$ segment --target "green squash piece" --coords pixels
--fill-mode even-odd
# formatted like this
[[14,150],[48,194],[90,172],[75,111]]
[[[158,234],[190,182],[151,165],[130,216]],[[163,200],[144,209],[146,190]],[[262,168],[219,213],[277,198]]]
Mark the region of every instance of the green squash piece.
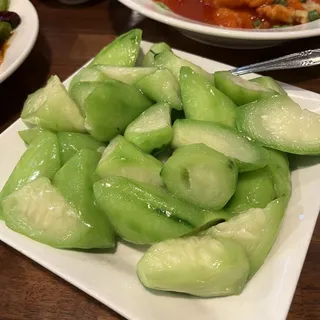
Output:
[[249,172],[241,173],[238,178],[237,188],[233,196],[225,208],[229,212],[230,212],[234,215],[248,210],[251,208],[264,208],[270,202],[276,198],[276,195],[274,187],[273,181],[266,167],[260,169]]
[[[38,137],[33,140],[18,162],[8,179],[0,193],[0,204],[3,199],[15,191],[21,188],[23,185],[40,177],[46,177],[50,179],[53,177],[60,168],[60,158],[58,141],[56,135],[50,132],[42,132]],[[0,219],[2,216],[1,204],[0,206]]]
[[187,145],[177,149],[164,165],[161,175],[169,191],[178,198],[184,201],[203,208],[215,210],[219,210],[223,208],[235,192],[237,186],[238,170],[233,160],[203,144]]
[[154,65],[154,60],[156,55],[162,52],[167,51],[172,51],[169,45],[163,42],[159,43],[157,43],[153,44],[149,50],[145,55],[142,62],[142,66],[147,67],[153,67]]
[[227,219],[228,214],[224,212],[216,212],[203,210],[179,200],[162,188],[151,185],[136,182],[122,177],[111,176],[94,183],[94,191],[95,197],[99,206],[108,217],[116,232],[121,238],[129,242],[140,244],[150,244],[167,239],[179,237],[192,231],[195,229],[204,225],[213,225]]
[[77,244],[78,247],[87,249],[92,248],[106,248],[113,247],[115,243],[113,230],[108,220],[102,212],[96,207],[93,191],[93,176],[101,156],[98,152],[84,149],[80,151],[73,157],[58,171],[53,180],[53,184],[61,193],[70,205],[76,209],[81,220],[87,227],[88,230],[81,240]]
[[142,113],[146,109],[152,105],[152,102],[148,99],[136,88],[116,80],[109,80],[103,83],[99,83],[91,93],[85,100],[84,107],[86,116],[85,121],[86,128],[94,138],[100,141],[109,141],[116,136],[123,133],[129,123]]
[[3,207],[5,223],[9,228],[34,240],[58,248],[82,248],[83,239],[88,231],[89,227],[82,221],[76,209],[69,204],[58,190],[52,186],[50,180],[44,177],[41,177],[25,185],[20,189],[14,192],[4,199],[2,203]]
[[219,297],[240,294],[245,286],[248,277],[249,265],[248,259],[244,250],[237,242],[229,239],[214,239],[207,236],[203,236],[168,240],[155,244],[146,252],[138,263],[137,268],[138,277],[144,286],[151,289],[186,293],[191,295],[203,297]]
[[307,109],[301,109],[301,107],[286,95],[280,95],[267,99],[261,100],[244,105],[237,109],[237,126],[239,130],[251,138],[259,142],[264,146],[285,152],[304,155],[320,155],[320,115]]
[[276,238],[287,206],[287,197],[281,197],[269,203],[264,209],[258,208],[253,208],[232,218],[225,222],[211,228],[206,231],[205,234],[213,236],[215,238],[226,238],[238,241],[244,248],[249,258],[250,266],[249,278],[251,278],[258,270],[264,262]]
[[105,144],[98,141],[89,135],[87,134],[78,133],[62,132],[58,132],[57,135],[59,143],[61,161],[62,165],[64,164],[71,158],[80,150],[86,149],[99,152],[100,157],[106,146]]
[[113,139],[104,151],[101,159],[97,167],[96,173],[101,179],[113,175],[120,176],[141,182],[159,186],[164,185],[160,175],[162,167],[162,163],[151,155],[146,154],[133,144],[125,139],[123,136],[118,136]]
[[41,134],[46,131],[49,131],[46,129],[44,129],[38,126],[32,128],[23,130],[18,132],[19,135],[22,140],[28,145],[36,138]]
[[181,94],[184,112],[187,119],[210,121],[233,127],[235,127],[236,110],[236,106],[233,101],[217,89],[215,88],[213,84],[204,77],[198,74],[188,67],[182,67],[180,71],[180,78]]
[[278,82],[271,77],[267,76],[261,76],[250,80],[250,81],[258,84],[268,89],[274,90],[275,91],[279,94],[282,94],[287,95],[286,91],[282,88]]
[[101,50],[94,58],[92,62],[88,65],[91,66],[101,64],[123,67],[133,67],[135,64],[139,53],[142,34],[142,31],[139,29],[133,29],[128,32],[119,36],[108,45]]
[[129,141],[133,143],[146,153],[150,153],[156,150],[162,150],[166,146],[170,144],[172,139],[173,134],[171,124],[171,109],[169,105],[164,103],[159,103],[147,109],[139,116],[132,122],[128,126],[124,134],[125,138]]
[[22,120],[27,124],[37,125],[49,130],[58,131],[83,132],[85,131],[84,124],[84,120],[77,106],[68,94],[67,91],[57,76],[51,76],[46,85],[46,86],[29,95],[23,107],[21,115]]

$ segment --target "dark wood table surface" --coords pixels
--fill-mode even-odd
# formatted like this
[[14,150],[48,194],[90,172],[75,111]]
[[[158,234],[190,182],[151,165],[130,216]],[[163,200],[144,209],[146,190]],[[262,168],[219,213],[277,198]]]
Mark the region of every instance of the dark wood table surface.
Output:
[[[116,1],[92,1],[88,4],[77,6],[65,6],[54,0],[32,0],[38,12],[40,20],[40,33],[33,51],[16,73],[0,85],[1,107],[0,132],[17,119],[26,96],[44,84],[50,74],[57,74],[63,80],[81,66],[101,48],[120,34],[135,26],[143,29],[145,41],[165,41],[175,48],[194,53],[215,60],[238,66],[268,59],[292,52],[319,47],[320,38],[303,39],[285,44],[278,47],[260,50],[245,51],[212,47],[189,40],[172,28],[137,15]],[[124,319],[114,312],[30,260],[21,254],[0,242],[0,320],[107,320]],[[318,221],[288,316],[289,320],[313,320],[320,319],[320,222]],[[282,81],[316,92],[320,93],[320,68],[305,69],[273,72],[269,74]]]

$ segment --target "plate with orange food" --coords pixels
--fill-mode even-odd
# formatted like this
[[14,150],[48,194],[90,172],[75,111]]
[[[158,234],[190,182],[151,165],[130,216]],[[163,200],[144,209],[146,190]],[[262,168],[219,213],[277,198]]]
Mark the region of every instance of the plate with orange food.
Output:
[[32,3],[28,0],[0,0],[0,83],[9,77],[23,62],[27,58],[33,47],[37,38],[39,27],[38,15]]
[[150,18],[177,28],[185,35],[199,41],[224,47],[239,48],[259,48],[273,46],[289,40],[320,36],[320,0],[118,0],[123,4],[136,11]]

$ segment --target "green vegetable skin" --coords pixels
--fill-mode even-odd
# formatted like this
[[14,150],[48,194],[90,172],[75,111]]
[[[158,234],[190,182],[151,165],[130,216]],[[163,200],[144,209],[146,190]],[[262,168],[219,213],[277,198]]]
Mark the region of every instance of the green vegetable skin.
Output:
[[237,183],[238,171],[234,161],[220,153],[210,148],[203,144],[194,144],[192,145],[187,145],[177,149],[164,165],[161,175],[169,191],[174,195],[182,200],[203,208],[218,210],[222,209],[232,196],[236,189]]
[[122,136],[118,136],[113,139],[105,150],[97,167],[96,174],[102,178],[112,175],[116,175],[125,177],[134,180],[159,186],[163,186],[163,182],[160,176],[160,172],[162,168],[162,163],[158,160],[150,155],[146,154],[133,144],[128,141]]
[[142,284],[149,288],[159,290],[180,292],[202,297],[212,297],[234,295],[240,294],[246,284],[249,268],[249,264],[248,259],[244,250],[237,242],[227,239],[215,239],[205,236],[169,240],[153,245],[144,255],[139,262],[137,268],[137,273]]
[[10,38],[11,33],[12,31],[12,27],[10,23],[8,22],[1,21],[0,24],[0,42],[2,43]]
[[85,100],[84,107],[86,115],[85,122],[86,128],[93,137],[100,141],[109,141],[117,135],[123,133],[128,124],[146,109],[152,105],[152,102],[145,97],[139,90],[131,86],[115,80],[110,80],[99,84]]
[[41,134],[44,132],[49,131],[38,126],[35,127],[33,127],[33,128],[20,131],[18,133],[21,139],[28,145],[36,138]]
[[110,176],[94,184],[94,191],[95,197],[99,206],[108,217],[116,232],[120,237],[127,241],[139,244],[150,244],[167,239],[179,237],[194,230],[196,228],[209,223],[212,225],[222,220],[226,220],[229,215],[224,212],[218,212],[206,211],[188,204],[174,197],[164,189],[154,186],[140,183],[121,177]]
[[195,72],[203,76],[209,80],[209,81],[213,82],[214,80],[211,74],[210,74],[198,66],[194,64],[187,60],[183,59],[180,58],[170,51],[164,51],[154,56],[154,65],[159,68],[163,69],[167,69],[171,71],[171,72],[179,82],[180,78],[180,69],[184,66],[189,67]]
[[124,134],[125,138],[129,141],[133,143],[146,153],[150,153],[154,150],[160,150],[162,149],[171,142],[173,134],[171,124],[171,109],[169,105],[164,103],[160,103],[153,106],[144,111],[142,114],[129,124]]
[[171,107],[177,110],[182,110],[182,105],[180,97],[180,88],[179,83],[168,69],[163,70],[159,70],[143,78],[135,83],[135,86],[139,89],[150,99],[157,102],[162,102],[170,104]]
[[270,89],[275,91],[279,94],[282,94],[287,95],[286,91],[282,89],[282,88],[278,83],[277,81],[276,81],[272,78],[268,76],[262,76],[255,78],[250,80],[250,81],[258,84],[266,88],[266,89]]
[[162,52],[167,51],[171,51],[171,50],[170,46],[163,42],[159,43],[157,43],[151,46],[150,50],[146,53],[142,62],[142,66],[146,67],[150,67],[154,66],[154,59],[156,55]]
[[286,152],[297,154],[320,154],[320,115],[306,109],[302,110],[298,104],[297,104],[287,96],[283,95],[270,98],[248,104],[238,108],[237,126],[239,130],[265,146]]
[[182,67],[180,71],[180,77],[181,93],[185,115],[187,119],[211,121],[225,125],[235,127],[236,106],[231,99],[230,99],[217,89],[216,89],[212,83],[202,76],[198,74],[188,67]]
[[70,159],[79,151],[85,149],[99,152],[101,158],[101,154],[106,146],[106,145],[96,140],[88,134],[75,133],[63,132],[58,132],[57,135],[59,143],[61,162],[63,166],[66,162]]
[[260,169],[248,172],[243,173],[239,175],[238,180],[237,188],[235,193],[225,208],[229,212],[233,214],[237,214],[248,210],[251,208],[263,208],[270,202],[276,198],[276,195],[272,179],[266,167]]
[[52,76],[48,81],[45,87],[38,90],[34,93],[28,96],[22,110],[21,117],[24,122],[28,124],[38,125],[44,128],[56,131],[85,132],[84,121],[77,106],[69,96],[65,88],[57,76]]
[[253,101],[260,100],[267,97],[270,97],[278,93],[273,90],[271,90],[257,83],[246,80],[238,76],[234,75],[228,71],[220,71],[214,73],[214,79],[216,88],[222,92],[232,100],[238,105],[242,105]]
[[173,135],[172,146],[175,148],[190,144],[202,143],[226,156],[234,159],[240,172],[243,172],[257,169],[265,166],[268,158],[268,154],[266,150],[259,145],[246,139],[243,135],[231,128],[211,122],[202,121],[187,119],[182,120],[176,120],[173,126]]
[[115,243],[113,230],[109,222],[103,213],[96,207],[93,191],[93,175],[95,171],[101,155],[98,152],[90,150],[81,150],[73,157],[58,171],[53,180],[53,185],[61,192],[64,197],[77,211],[80,219],[86,227],[87,231],[79,241],[75,245],[79,248],[106,248],[113,247]]
[[120,36],[113,41],[107,46],[100,51],[95,57],[89,66],[100,64],[110,65],[113,66],[132,67],[135,65],[139,52],[142,33],[141,29],[133,29],[128,32]]
[[[60,158],[58,142],[56,135],[49,132],[44,132],[32,141],[28,148],[22,156],[4,186],[0,194],[0,204],[3,199],[27,183],[36,179],[39,177],[46,177],[50,179],[53,177],[60,168]],[[1,205],[0,206],[0,218],[2,218],[2,214]]]
[[226,222],[222,223],[207,230],[204,234],[213,236],[215,238],[226,238],[238,241],[244,248],[249,258],[250,266],[249,278],[251,278],[257,271],[263,263],[273,245],[279,230],[281,222],[285,212],[287,204],[287,197],[281,197],[269,203],[264,209],[258,208],[253,208],[230,219]]
[[118,67],[103,65],[96,65],[95,68],[102,72],[106,77],[112,79],[124,82],[131,85],[143,78],[157,71],[157,68],[149,67],[151,68],[143,67]]
[[100,70],[94,66],[89,66],[81,69],[72,79],[69,86],[68,90],[71,95],[71,93],[73,88],[77,83],[82,82],[102,82],[108,79],[108,77]]
[[78,82],[72,86],[72,88],[69,87],[69,92],[70,96],[77,105],[83,117],[84,115],[85,117],[85,109],[84,105],[87,98],[92,92],[96,87],[100,85],[100,82],[96,82],[84,81],[82,82]]

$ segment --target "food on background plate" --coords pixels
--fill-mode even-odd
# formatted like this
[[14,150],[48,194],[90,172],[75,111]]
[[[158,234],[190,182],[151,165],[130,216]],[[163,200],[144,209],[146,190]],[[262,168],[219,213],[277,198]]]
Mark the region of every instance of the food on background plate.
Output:
[[163,7],[187,18],[218,26],[233,28],[250,29],[262,29],[275,28],[298,25],[314,21],[320,18],[320,0],[153,0]]
[[9,0],[0,0],[0,64],[3,62],[4,58],[5,52],[8,46],[8,42],[7,42],[12,35],[14,30],[18,27],[21,21],[21,20],[20,16],[16,13],[11,11],[9,11],[9,4],[10,6]]
[[291,99],[276,81],[269,77],[258,77],[249,81],[222,70],[211,74],[191,62],[178,57],[166,43],[154,44],[146,54],[140,66],[137,61],[142,31],[135,29],[123,35],[100,51],[90,64],[76,74],[67,90],[56,76],[52,76],[45,86],[28,97],[21,113],[22,119],[30,128],[18,133],[28,146],[0,193],[0,216],[9,228],[42,243],[58,248],[85,249],[115,247],[118,240],[139,245],[151,245],[137,265],[138,277],[144,286],[157,290],[180,292],[202,297],[212,297],[240,294],[248,282],[263,264],[277,236],[291,196],[291,176],[287,154],[320,155],[320,115],[302,108]]

